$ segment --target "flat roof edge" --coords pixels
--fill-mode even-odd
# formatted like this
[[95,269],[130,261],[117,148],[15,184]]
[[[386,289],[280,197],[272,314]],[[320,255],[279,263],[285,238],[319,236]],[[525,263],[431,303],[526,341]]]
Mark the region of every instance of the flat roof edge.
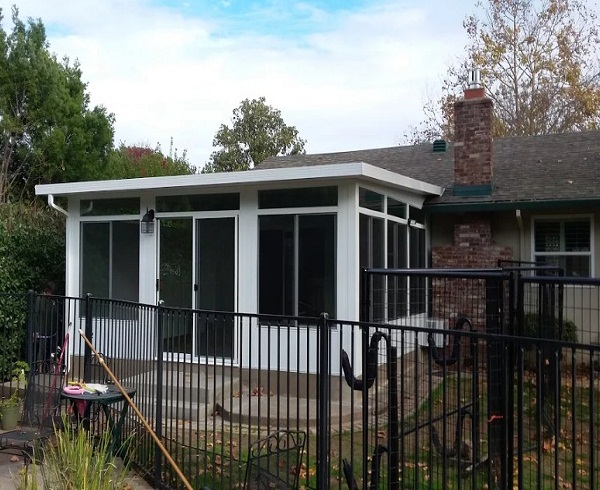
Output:
[[349,162],[342,164],[333,164],[314,166],[281,168],[207,174],[197,174],[174,176],[111,180],[107,180],[36,185],[35,190],[36,195],[53,195],[64,196],[80,194],[122,192],[142,191],[181,188],[206,188],[228,186],[240,186],[264,184],[270,182],[285,182],[322,179],[329,179],[362,178],[424,194],[438,196],[443,193],[443,188],[399,174],[362,162]]

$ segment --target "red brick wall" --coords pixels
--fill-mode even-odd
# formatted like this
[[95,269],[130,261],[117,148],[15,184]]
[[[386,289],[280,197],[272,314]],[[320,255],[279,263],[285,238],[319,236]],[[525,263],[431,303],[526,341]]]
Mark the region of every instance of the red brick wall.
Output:
[[492,184],[493,177],[492,156],[493,149],[492,134],[492,100],[483,96],[482,98],[467,98],[457,101],[454,106],[455,116],[454,173],[454,184],[458,186],[481,185]]
[[[482,217],[472,217],[454,225],[454,243],[450,245],[441,245],[432,247],[432,268],[466,269],[496,268],[499,260],[513,260],[512,248],[495,244],[493,240],[490,220]],[[433,313],[435,317],[445,319],[453,326],[458,316],[465,316],[470,319],[476,329],[481,330],[485,329],[485,313],[486,301],[485,281],[472,279],[444,279],[434,281],[432,292]]]

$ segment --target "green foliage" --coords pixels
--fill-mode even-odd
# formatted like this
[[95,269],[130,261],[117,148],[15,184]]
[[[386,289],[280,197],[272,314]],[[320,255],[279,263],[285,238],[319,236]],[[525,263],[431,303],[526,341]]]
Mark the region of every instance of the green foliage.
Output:
[[65,260],[65,218],[47,207],[43,206],[28,206],[21,204],[5,204],[0,206],[0,292],[25,292],[29,290],[41,291],[48,280],[54,281],[57,285],[57,291],[61,291],[64,282]]
[[168,155],[164,155],[161,151],[160,145],[155,149],[145,146],[126,146],[122,144],[119,148],[114,150],[109,157],[107,166],[102,177],[104,179],[114,179],[176,175],[195,174],[195,169],[187,160],[185,150],[182,155],[178,155],[177,149],[173,149],[173,142],[171,139],[171,147]]
[[29,367],[25,361],[16,361],[10,369],[10,380],[15,382],[15,387],[10,397],[0,399],[0,407],[4,407],[19,406],[22,398],[21,390],[21,386],[25,386],[26,381],[29,371]]
[[517,136],[559,133],[599,128],[600,122],[600,87],[598,59],[600,52],[600,38],[596,14],[580,0],[489,0],[478,3],[479,13],[466,17],[464,24],[469,40],[467,48],[468,55],[449,68],[442,85],[442,96],[439,100],[428,99],[424,108],[426,120],[406,137],[411,142],[441,138],[450,139],[454,136],[453,105],[467,85],[468,70],[472,67],[479,67],[488,96],[494,101],[494,136]]
[[304,153],[305,140],[299,137],[299,131],[293,126],[287,126],[283,120],[280,111],[267,105],[264,96],[257,99],[243,100],[238,108],[233,110],[232,126],[221,125],[213,140],[213,146],[221,148],[211,154],[210,160],[203,169],[203,173],[247,170],[252,168],[267,158],[274,156]]
[[63,421],[64,430],[56,431],[54,440],[36,449],[34,453],[34,459],[44,461],[44,471],[39,472],[35,471],[20,473],[15,483],[17,490],[62,489],[109,490],[128,488],[126,483],[127,467],[118,467],[113,456],[109,453],[110,445],[110,434],[106,432],[96,440],[90,438],[88,432],[74,429],[67,419]]
[[570,320],[563,320],[562,325],[562,333],[558,318],[554,318],[554,325],[550,332],[545,332],[539,316],[534,313],[527,313],[524,317],[522,335],[526,337],[537,338],[549,338],[571,342],[576,342],[578,341],[576,324]]
[[102,107],[89,108],[89,99],[78,63],[71,64],[67,57],[60,61],[49,50],[44,26],[40,20],[29,19],[26,23],[19,19],[17,7],[12,8],[13,31],[7,34],[0,25],[0,204],[33,197],[34,184],[96,179],[100,177],[112,147],[114,131],[113,127],[114,117]]
[[0,208],[0,330],[2,334],[0,345],[0,379],[6,379],[16,361],[23,358],[25,349],[25,340],[27,301],[26,290],[42,290],[44,285],[49,279],[59,285],[59,292],[64,281],[65,259],[64,218],[48,208],[30,207],[20,204],[2,204]]

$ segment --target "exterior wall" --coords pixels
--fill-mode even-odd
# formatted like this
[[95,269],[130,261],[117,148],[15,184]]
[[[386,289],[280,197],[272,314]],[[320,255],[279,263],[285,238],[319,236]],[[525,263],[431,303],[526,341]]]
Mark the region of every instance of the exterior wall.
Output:
[[[273,182],[262,186],[247,186],[222,190],[222,192],[240,192],[240,207],[239,211],[213,212],[155,213],[157,223],[164,218],[190,217],[194,219],[218,216],[236,216],[238,221],[236,278],[237,284],[236,311],[254,314],[258,312],[258,216],[265,214],[294,214],[335,213],[337,217],[336,254],[336,317],[348,321],[358,321],[360,313],[359,210],[359,187],[366,187],[416,207],[421,207],[424,199],[423,195],[354,180],[345,180],[338,183],[338,206],[322,208],[258,209],[258,189],[275,189],[296,188],[304,186],[332,185],[332,181],[277,184]],[[83,221],[109,222],[124,217],[108,216],[80,217],[80,198],[73,195],[69,200],[69,217],[67,223],[67,296],[80,297],[81,225]],[[155,233],[150,235],[140,235],[139,278],[139,303],[151,305],[157,304],[156,280],[158,275],[158,251],[160,226],[156,226]],[[94,321],[94,332],[99,343],[103,342],[98,329],[103,328],[107,339],[121,338],[125,332],[134,332],[139,325],[134,319],[127,322],[105,319],[103,324]],[[283,369],[288,363],[278,348],[274,347],[251,353],[252,357],[242,359],[244,367],[251,367],[270,362],[273,366],[279,363]],[[354,337],[336,330],[332,334],[331,345],[332,353],[338,356],[342,348],[349,350],[360,345],[361,338],[359,333]],[[170,193],[170,190],[133,193],[123,197],[140,197],[140,216],[127,216],[127,219],[141,219],[146,209],[156,209],[156,196]],[[312,349],[316,344],[316,329],[301,326],[294,335],[294,340],[301,349]],[[259,324],[256,318],[246,334],[237,332],[235,341],[242,345],[247,342],[250,335],[267,337],[269,326]],[[152,359],[155,355],[155,346],[142,342],[127,350],[134,357]],[[71,334],[76,337],[77,329],[83,327],[85,319],[76,315],[70,320]],[[307,364],[298,367],[304,372],[315,372],[317,365]],[[332,367],[341,369],[340,359],[332,358]],[[202,363],[202,358],[195,358],[187,354],[181,354],[190,360]],[[79,349],[72,346],[70,355],[80,355]],[[358,363],[354,368],[358,375],[363,369]],[[196,194],[196,189],[188,189],[189,194]],[[196,273],[195,261],[192,265],[194,277]],[[85,199],[95,199],[86,194]],[[103,195],[102,199],[111,197]]]
[[[487,216],[491,227],[491,234],[486,230],[477,229],[480,224],[472,223],[466,227],[465,222],[468,216],[457,214],[439,214],[430,216],[431,229],[432,267],[448,267],[451,261],[454,267],[496,267],[498,257],[507,258],[502,254],[512,251],[512,260],[528,262],[533,261],[533,218],[547,216],[592,215],[593,231],[592,239],[593,261],[593,276],[598,277],[600,269],[599,259],[600,255],[600,211],[592,208],[548,210],[537,211],[523,210],[518,214],[514,211],[506,211],[494,213]],[[573,321],[577,326],[578,341],[584,343],[600,343],[600,299],[593,288],[577,286],[566,286],[564,292],[563,312],[565,320]],[[482,322],[481,311],[474,314]],[[491,245],[485,241],[491,236]],[[457,227],[462,231],[456,236]]]
[[[496,268],[499,260],[513,260],[513,248],[497,244],[494,240],[492,232],[492,222],[489,216],[474,215],[455,221],[454,230],[453,244],[432,246],[432,268],[468,269]],[[454,311],[456,316],[465,316],[470,319],[474,327],[480,330],[485,329],[486,323],[485,287],[475,288],[468,287],[462,280],[457,279],[452,290],[463,289],[462,303],[472,305],[469,311],[464,311],[464,306],[448,306],[448,299],[442,300],[434,300],[434,304],[444,304],[449,311]],[[432,293],[434,297],[443,293],[442,288],[436,288],[435,282],[432,286]],[[442,317],[438,312],[433,312],[434,316]],[[463,301],[465,297],[473,296],[467,301]],[[451,323],[457,318],[447,318]]]
[[453,245],[437,245],[432,248],[432,268],[453,268],[457,269],[472,268],[493,268],[497,267],[498,260],[513,260],[513,253],[512,248],[495,242],[492,231],[492,223],[489,217],[479,216],[473,216],[454,222]]

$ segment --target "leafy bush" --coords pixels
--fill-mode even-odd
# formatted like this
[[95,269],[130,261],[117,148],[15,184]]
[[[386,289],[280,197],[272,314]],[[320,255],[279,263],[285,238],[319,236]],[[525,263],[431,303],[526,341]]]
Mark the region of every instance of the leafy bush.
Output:
[[[570,320],[563,320],[562,325],[562,335],[560,331],[560,326],[558,318],[554,318],[554,325],[553,336],[549,338],[571,342],[576,342],[578,341],[576,324]],[[540,320],[539,315],[532,313],[527,313],[524,317],[522,335],[526,337],[538,338],[542,338],[542,326]]]
[[58,286],[57,291],[64,290],[65,262],[65,219],[54,211],[46,207],[36,206],[27,206],[23,204],[2,204],[0,208],[0,333],[2,340],[0,344],[0,379],[5,379],[16,361],[24,359],[27,304],[26,291],[31,290],[42,290],[45,283],[51,280]]
[[20,203],[0,205],[0,292],[25,292],[29,290],[42,290],[45,283],[51,279],[58,286],[57,291],[61,290],[64,283],[65,265],[65,217],[45,206],[34,205],[28,206]]

